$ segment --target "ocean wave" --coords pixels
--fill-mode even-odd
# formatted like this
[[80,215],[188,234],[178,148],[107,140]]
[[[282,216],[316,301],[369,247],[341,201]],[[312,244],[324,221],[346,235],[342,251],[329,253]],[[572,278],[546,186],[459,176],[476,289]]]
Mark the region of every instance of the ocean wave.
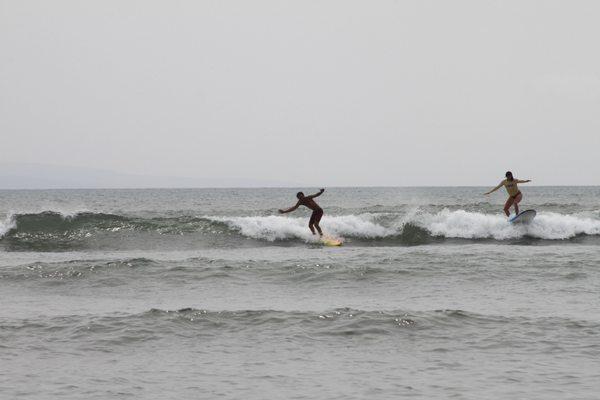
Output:
[[[213,311],[194,308],[184,308],[177,310],[167,310],[155,309],[135,314],[118,313],[105,315],[39,317],[34,319],[4,319],[0,337],[4,343],[19,337],[40,335],[44,337],[44,343],[61,342],[84,342],[110,352],[119,351],[117,346],[163,338],[171,340],[175,337],[218,337],[225,332],[238,334],[268,332],[292,338],[312,338],[316,336],[373,337],[391,336],[412,331],[424,331],[447,338],[448,331],[479,331],[484,326],[502,327],[513,326],[512,330],[528,338],[532,332],[555,332],[559,327],[568,332],[596,331],[599,326],[598,322],[567,318],[543,317],[515,317],[479,314],[457,309],[422,311],[390,310],[364,310],[349,308],[339,308],[322,312],[266,310]],[[482,338],[482,346],[488,346],[487,339]]]
[[[346,238],[369,239],[391,239],[421,241],[432,238],[488,239],[503,240],[527,237],[551,240],[569,239],[581,235],[600,235],[600,220],[587,217],[554,213],[539,213],[537,218],[529,225],[512,224],[503,216],[457,210],[453,211],[446,209],[436,213],[416,212],[404,215],[384,214],[370,214],[339,216],[324,216],[321,225],[328,234]],[[211,220],[225,223],[245,236],[268,241],[299,239],[309,242],[315,240],[306,227],[306,219],[277,216],[267,217],[204,217]]]
[[[38,213],[8,215],[0,225],[0,243],[8,241],[13,248],[46,248],[59,247],[72,248],[101,235],[105,240],[102,245],[110,247],[110,240],[116,243],[143,233],[172,236],[199,235],[206,238],[233,236],[267,242],[299,241],[303,243],[316,243],[318,238],[311,234],[307,226],[308,218],[273,215],[269,216],[204,216],[184,215],[143,217],[104,213],[83,212],[66,215],[52,211]],[[530,225],[512,224],[502,215],[460,210],[445,209],[434,212],[413,209],[399,213],[364,213],[356,215],[326,215],[320,223],[327,235],[348,239],[348,243],[418,245],[446,239],[489,240],[501,241],[526,238],[548,240],[566,240],[581,236],[600,236],[600,220],[593,214],[564,214],[541,211]]]
[[[291,218],[278,216],[256,217],[213,217],[205,216],[207,220],[223,223],[245,236],[270,241],[293,239],[302,239],[309,242],[318,240],[315,236],[311,234],[307,226],[307,218]],[[325,217],[321,225],[327,226],[327,233],[334,236],[351,237],[358,237],[370,239],[381,238],[394,235],[394,230],[377,224],[365,216],[345,215],[347,216]]]
[[[266,273],[273,272],[277,274],[286,273],[286,269],[278,270],[276,265],[272,265],[264,262],[219,260],[200,257],[174,261],[170,260],[156,260],[142,257],[134,258],[103,260],[73,260],[53,262],[38,262],[22,265],[10,266],[0,269],[0,280],[7,282],[17,282],[20,286],[24,283],[44,286],[73,285],[107,286],[111,287],[132,285],[144,280],[153,281],[162,281],[175,280],[179,286],[184,282],[193,282],[209,279],[224,279],[232,277],[237,273],[248,273],[251,265],[255,269],[259,268]],[[264,264],[270,265],[268,270]]]
[[436,214],[422,214],[416,224],[428,230],[432,235],[450,238],[475,239],[484,239],[488,238],[498,240],[515,239],[525,237],[552,240],[561,240],[573,238],[579,235],[600,235],[600,221],[595,219],[555,213],[539,213],[531,224],[512,224],[503,216],[485,214],[460,210],[454,211],[445,210]]
[[249,277],[258,277],[262,282],[281,283],[314,283],[327,285],[331,281],[350,281],[393,278],[399,274],[408,275],[419,275],[433,273],[428,267],[412,268],[398,265],[398,259],[378,258],[368,262],[348,260],[341,262],[299,259],[282,261],[242,259],[238,260],[198,257],[176,260],[164,260],[139,257],[135,258],[95,260],[70,260],[50,262],[37,262],[12,266],[6,266],[0,269],[0,280],[6,283],[15,282],[19,285],[27,284],[45,286],[69,285],[80,286],[127,286],[136,285],[143,281],[157,281],[174,283],[179,286],[205,280],[243,280]]
[[[188,215],[166,216],[157,216],[147,217],[106,213],[84,212],[66,214],[54,211],[46,211],[38,213],[16,213],[7,215],[4,222],[0,226],[0,246],[14,250],[26,250],[31,249],[39,251],[79,249],[84,249],[95,241],[95,246],[112,248],[111,242],[116,248],[128,241],[133,241],[134,245],[164,235],[174,237],[191,234],[204,234],[208,235],[231,234],[227,229],[204,219]],[[154,236],[143,236],[149,234]]]
[[310,331],[314,334],[337,335],[356,335],[376,333],[389,334],[398,329],[418,329],[453,325],[457,327],[464,327],[470,322],[496,321],[498,317],[488,317],[459,310],[439,310],[413,313],[401,310],[386,311],[377,311],[341,308],[321,312],[264,310],[215,311],[193,308],[185,308],[176,310],[153,309],[137,314],[114,314],[95,316],[61,316],[22,320],[3,321],[3,333],[33,334],[37,331],[54,336],[59,340],[93,339],[97,335],[111,338],[111,345],[118,345],[121,338],[120,332],[130,337],[140,331],[139,340],[145,340],[154,333],[192,334],[197,335],[199,331],[204,336],[219,334],[226,331],[244,331],[256,329],[281,329],[301,327]]
[[[72,260],[56,262],[37,262],[29,264],[9,267],[5,267],[0,270],[0,279],[7,281],[35,281],[37,280],[67,283],[73,280],[79,280],[109,273],[133,271],[137,272],[140,268],[149,269],[159,269],[162,265],[160,262],[146,258],[129,258],[131,259],[99,260]],[[128,282],[124,280],[124,285]]]
[[[135,290],[153,285],[159,282],[166,287],[197,287],[199,282],[206,282],[235,284],[252,281],[277,285],[306,285],[310,287],[330,287],[332,283],[354,285],[358,282],[389,282],[398,280],[440,276],[444,274],[456,276],[458,267],[467,267],[464,273],[470,273],[472,267],[484,265],[490,260],[473,254],[471,249],[466,253],[457,246],[449,250],[440,248],[441,254],[432,249],[423,251],[417,248],[398,250],[380,248],[347,253],[340,258],[337,252],[325,253],[310,251],[297,258],[272,259],[260,249],[250,258],[244,257],[223,258],[198,256],[180,259],[139,257],[98,259],[71,259],[56,261],[40,261],[16,265],[5,265],[0,268],[0,280],[3,284],[21,288],[26,286],[37,290],[41,288],[62,286],[73,288],[99,288],[123,286]],[[547,279],[575,281],[586,279],[586,273],[572,270],[572,260],[577,259],[578,268],[593,268],[597,263],[593,249],[581,250],[572,246],[569,257],[558,258],[545,255],[542,248],[537,259],[543,265]],[[443,263],[447,268],[439,268]]]

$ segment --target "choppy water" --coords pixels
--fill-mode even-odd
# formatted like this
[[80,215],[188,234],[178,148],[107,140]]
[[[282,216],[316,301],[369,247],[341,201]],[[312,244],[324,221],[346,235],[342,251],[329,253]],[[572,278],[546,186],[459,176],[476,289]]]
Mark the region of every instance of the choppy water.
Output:
[[511,226],[501,212],[504,195],[482,197],[483,188],[330,188],[318,201],[326,210],[321,226],[331,234],[345,239],[343,248],[326,248],[316,243],[306,227],[308,211],[279,216],[275,209],[294,204],[294,189],[0,191],[0,398],[98,399],[124,397],[155,399],[176,398],[355,398],[566,399],[597,399],[600,386],[600,187],[524,187],[523,209],[535,208],[539,215],[530,226]]

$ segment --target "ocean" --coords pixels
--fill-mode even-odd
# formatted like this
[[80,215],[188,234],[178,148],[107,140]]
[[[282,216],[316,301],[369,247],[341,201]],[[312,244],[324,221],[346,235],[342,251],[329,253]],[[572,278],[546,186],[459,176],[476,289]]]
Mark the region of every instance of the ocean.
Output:
[[326,211],[320,226],[329,234],[343,239],[342,247],[324,247],[309,233],[307,209],[280,216],[276,209],[295,205],[295,189],[0,190],[0,399],[96,399],[119,398],[154,399],[562,399],[597,399],[600,392],[600,187],[539,187],[524,185],[521,209],[535,209],[539,214],[530,225],[510,225],[502,212],[505,193],[482,196],[488,188],[329,188],[317,201]]

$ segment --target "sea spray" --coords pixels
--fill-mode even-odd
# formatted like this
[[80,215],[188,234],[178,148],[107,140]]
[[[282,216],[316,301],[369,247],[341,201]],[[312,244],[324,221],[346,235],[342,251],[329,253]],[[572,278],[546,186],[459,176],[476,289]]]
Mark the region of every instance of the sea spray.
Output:
[[8,232],[16,227],[16,220],[14,215],[13,214],[9,214],[5,217],[4,221],[0,222],[0,239],[2,239]]

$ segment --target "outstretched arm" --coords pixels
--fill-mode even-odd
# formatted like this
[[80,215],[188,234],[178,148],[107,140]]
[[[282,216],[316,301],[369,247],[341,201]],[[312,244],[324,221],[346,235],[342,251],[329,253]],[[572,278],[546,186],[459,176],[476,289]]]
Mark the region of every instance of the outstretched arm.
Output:
[[311,199],[317,197],[321,195],[325,190],[324,188],[321,188],[319,192],[315,194],[307,196],[306,197]]
[[517,180],[517,183],[527,183],[531,182],[531,180]]
[[502,182],[496,186],[496,187],[489,191],[484,194],[487,195],[488,195],[494,192],[499,189],[499,188],[503,186],[503,182]]
[[288,213],[293,211],[297,209],[300,205],[300,201],[298,201],[297,204],[287,209],[278,209],[279,213]]

